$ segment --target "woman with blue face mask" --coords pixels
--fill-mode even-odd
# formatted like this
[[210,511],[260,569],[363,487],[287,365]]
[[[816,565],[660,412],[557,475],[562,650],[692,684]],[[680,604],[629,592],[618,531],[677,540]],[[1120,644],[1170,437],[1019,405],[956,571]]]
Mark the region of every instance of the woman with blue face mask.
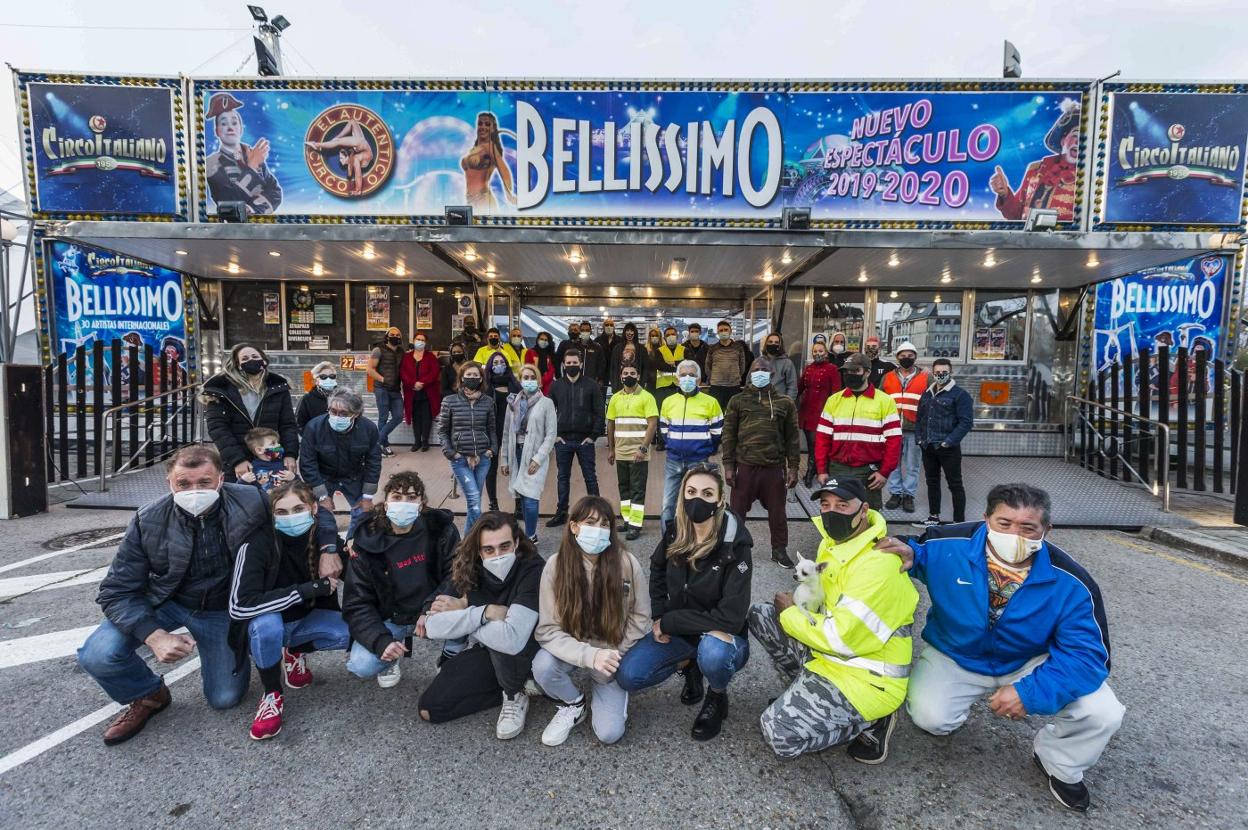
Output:
[[398,659],[409,651],[405,641],[412,636],[424,637],[425,607],[439,585],[447,577],[460,536],[449,511],[427,507],[425,486],[418,473],[407,471],[394,474],[385,485],[382,498],[354,537],[343,598],[343,613],[354,639],[346,669],[360,678],[376,677],[381,688],[394,687],[402,677]]
[[[640,562],[621,545],[614,526],[614,510],[604,498],[587,495],[572,507],[559,550],[546,561],[541,580],[538,624],[535,635],[541,647],[533,661],[533,677],[545,693],[557,703],[557,711],[541,737],[545,746],[560,746],[592,710],[592,729],[601,743],[611,745],[622,737],[627,717],[628,695],[615,680],[622,656],[650,630],[650,600]],[[587,698],[574,680],[574,675],[588,673],[593,695]]]
[[269,496],[274,520],[274,533],[261,544],[243,544],[236,556],[229,600],[231,634],[240,662],[249,650],[265,689],[249,735],[255,741],[274,737],[281,731],[284,705],[283,686],[295,690],[310,685],[313,679],[305,656],[314,651],[346,649],[349,641],[348,628],[339,609],[337,597],[340,579],[321,575],[320,548],[317,539],[317,502],[311,488],[303,481],[292,481],[275,487]]
[[[502,442],[509,397],[513,394],[520,392],[521,388],[505,355],[500,352],[493,353],[486,363],[485,377],[487,386],[492,393],[495,410],[495,438],[497,442]],[[499,511],[497,492],[498,464],[490,466],[486,479],[486,487],[489,511]],[[518,516],[521,506],[519,500],[514,507]]]
[[530,363],[520,369],[520,391],[509,395],[505,412],[503,434],[500,452],[501,473],[509,479],[508,489],[522,507],[525,535],[536,543],[540,498],[545,486],[551,453],[557,436],[557,416],[553,402],[543,394],[540,388],[541,383],[537,367]]

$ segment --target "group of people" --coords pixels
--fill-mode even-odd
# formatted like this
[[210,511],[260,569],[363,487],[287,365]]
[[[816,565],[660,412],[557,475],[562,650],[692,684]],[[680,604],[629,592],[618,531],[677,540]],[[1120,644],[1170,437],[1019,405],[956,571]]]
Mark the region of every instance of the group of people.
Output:
[[[309,654],[345,650],[349,673],[394,688],[416,638],[437,642],[436,674],[416,701],[421,719],[438,724],[498,706],[496,737],[511,740],[524,730],[531,699],[546,697],[555,708],[541,741],[558,746],[587,718],[600,743],[615,744],[625,733],[630,695],[681,674],[681,703],[701,706],[690,727],[693,739],[712,740],[728,714],[728,685],[749,660],[751,635],[784,680],[785,688],[759,716],[763,739],[785,759],[843,744],[857,762],[882,763],[903,702],[916,726],[937,735],[954,731],[984,693],[994,714],[1016,720],[1032,714],[1053,719],[1035,736],[1035,760],[1055,798],[1068,807],[1085,810],[1090,799],[1082,780],[1121,723],[1123,709],[1107,685],[1110,643],[1099,589],[1086,571],[1048,540],[1050,498],[1027,484],[996,486],[989,495],[983,521],[966,523],[957,446],[972,424],[969,397],[954,383],[947,360],[920,371],[912,344],[902,343],[892,368],[876,366],[878,355],[839,352],[816,339],[810,364],[790,377],[775,334],[746,365],[745,383],[720,404],[714,380],[730,381],[707,347],[701,364],[675,344],[653,365],[624,348],[609,399],[596,377],[603,349],[585,336],[546,363],[491,336],[467,358],[468,341],[451,344],[462,359],[430,371],[422,334],[405,351],[393,329],[370,365],[384,381],[399,373],[400,386],[377,397],[406,411],[428,403],[439,444],[468,502],[462,534],[451,512],[434,505],[418,472],[396,472],[381,485],[386,430],[364,417],[360,393],[338,385],[333,363],[314,368],[315,389],[294,406],[288,386],[256,347],[239,344],[203,390],[207,425],[216,447],[184,446],[168,462],[170,494],[137,511],[98,594],[106,619],[79,651],[80,664],[124,710],[104,731],[108,745],[130,739],[172,701],[168,688],[135,652],[144,644],[165,664],[198,651],[208,705],[232,708],[247,694],[253,663],[264,689],[249,731],[253,740],[271,739],[281,731],[287,693],[312,683]],[[751,593],[753,540],[743,519],[756,500],[767,508],[773,561],[790,568],[783,495],[799,478],[799,431],[811,452],[806,471],[820,540],[815,560],[798,563],[799,588],[760,603]],[[954,496],[954,525],[939,522],[939,489],[921,537],[888,537],[881,491],[904,503],[910,456],[922,460],[930,482],[944,470]],[[630,549],[644,524],[649,453],[661,442],[665,452],[662,534],[646,566]],[[558,469],[557,541],[543,559],[536,544],[538,506],[552,453]],[[603,432],[619,484],[618,504],[600,497],[593,467],[595,441]],[[925,583],[932,601],[922,636],[929,643],[912,670],[912,630],[918,597],[910,577]],[[502,469],[518,512],[480,508],[490,468]],[[568,480],[575,457],[590,493],[571,505]],[[670,368],[670,391],[660,399],[642,381]],[[340,493],[352,508],[343,539],[332,511]]]

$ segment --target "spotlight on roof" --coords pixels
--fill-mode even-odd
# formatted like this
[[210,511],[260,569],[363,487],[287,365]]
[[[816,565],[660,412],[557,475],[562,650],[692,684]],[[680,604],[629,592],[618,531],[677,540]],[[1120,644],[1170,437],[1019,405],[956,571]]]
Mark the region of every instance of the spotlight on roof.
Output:
[[811,226],[811,212],[810,208],[804,207],[785,207],[782,211],[781,224],[783,229],[788,230],[809,230]]
[[254,20],[259,23],[266,23],[268,20],[267,14],[263,8],[257,5],[248,5],[247,7]]
[[469,226],[473,224],[473,210],[471,206],[447,206],[445,209],[445,221],[448,226]]
[[219,221],[230,223],[246,223],[248,220],[248,212],[246,202],[240,201],[225,201],[218,203],[216,215]]
[[1058,212],[1053,209],[1046,209],[1032,208],[1029,212],[1024,225],[1024,230],[1029,232],[1050,231],[1056,228],[1058,221]]

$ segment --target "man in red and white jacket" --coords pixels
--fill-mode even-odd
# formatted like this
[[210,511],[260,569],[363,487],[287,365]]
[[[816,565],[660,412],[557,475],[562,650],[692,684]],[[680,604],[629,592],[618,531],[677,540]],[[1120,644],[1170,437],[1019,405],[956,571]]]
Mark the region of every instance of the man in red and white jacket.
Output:
[[894,400],[869,383],[871,361],[864,355],[856,353],[847,357],[840,372],[844,388],[827,399],[819,423],[816,436],[816,466],[823,479],[853,477],[860,479],[867,488],[869,506],[878,511],[882,506],[881,492],[889,475],[897,466],[901,449],[902,437],[901,423]]
[[929,385],[930,378],[928,373],[917,367],[917,348],[911,341],[904,341],[896,349],[897,367],[885,374],[882,380],[882,390],[891,396],[895,402],[901,419],[902,437],[899,464],[889,477],[887,483],[890,497],[884,508],[891,510],[901,508],[908,513],[915,513],[915,502],[922,456],[921,449],[915,441],[915,425],[919,401]]

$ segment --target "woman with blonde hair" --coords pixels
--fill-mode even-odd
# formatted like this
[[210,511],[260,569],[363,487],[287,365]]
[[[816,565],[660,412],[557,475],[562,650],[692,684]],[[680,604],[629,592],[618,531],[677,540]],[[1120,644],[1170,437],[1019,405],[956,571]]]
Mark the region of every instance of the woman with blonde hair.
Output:
[[628,695],[614,679],[622,658],[645,633],[649,625],[650,603],[639,561],[621,545],[614,526],[614,511],[604,498],[586,495],[571,509],[559,551],[547,560],[541,577],[539,619],[535,637],[541,647],[533,661],[533,675],[540,688],[559,705],[557,711],[541,737],[545,746],[561,746],[573,728],[585,720],[590,704],[571,676],[579,669],[587,671],[592,681],[592,727],[602,744],[613,744],[622,737],[626,724]]
[[520,368],[520,390],[508,396],[505,413],[500,459],[502,475],[511,479],[507,487],[522,508],[525,534],[535,543],[539,514],[539,502],[548,474],[550,457],[557,435],[557,417],[553,402],[542,393],[540,375],[536,364],[526,364]]
[[689,706],[703,699],[703,676],[709,683],[702,708],[693,723],[692,738],[705,741],[718,735],[728,711],[727,686],[734,675],[747,663],[749,652],[746,620],[750,605],[752,565],[752,539],[740,517],[727,508],[725,482],[717,466],[703,463],[690,466],[682,479],[674,523],[670,523],[651,559],[649,589],[653,622],[651,630],[621,661],[616,681],[626,693],[657,685],[679,670],[685,676],[681,702]]

